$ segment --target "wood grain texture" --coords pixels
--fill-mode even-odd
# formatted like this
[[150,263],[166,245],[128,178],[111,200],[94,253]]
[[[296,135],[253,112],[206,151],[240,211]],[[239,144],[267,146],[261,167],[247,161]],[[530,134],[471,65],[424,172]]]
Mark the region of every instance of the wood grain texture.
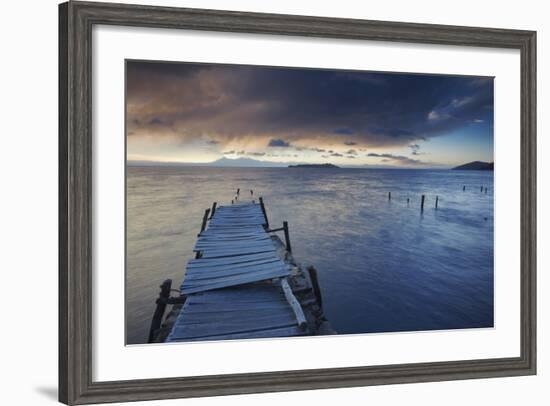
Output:
[[268,285],[249,285],[204,292],[189,296],[179,314],[166,342],[194,341],[199,340],[225,340],[239,338],[256,338],[292,336],[300,336],[305,334],[304,329],[300,329],[293,310],[287,302],[280,285],[276,284]]
[[[356,20],[190,9],[95,3],[69,2],[59,7],[59,121],[59,336],[59,398],[63,403],[72,404],[159,399],[388,384],[535,374],[536,370],[536,48],[536,33],[531,31]],[[108,382],[92,382],[91,300],[92,296],[91,265],[92,254],[91,235],[92,230],[91,35],[93,24],[218,31],[403,42],[519,49],[521,54],[521,352],[518,358],[511,358],[310,370]]]

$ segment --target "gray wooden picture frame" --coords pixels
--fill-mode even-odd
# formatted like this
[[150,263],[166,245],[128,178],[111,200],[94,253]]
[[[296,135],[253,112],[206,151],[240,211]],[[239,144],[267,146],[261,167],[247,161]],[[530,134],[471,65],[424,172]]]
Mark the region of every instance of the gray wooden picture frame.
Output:
[[[70,2],[59,5],[59,401],[68,404],[79,404],[223,395],[433,381],[527,375],[536,374],[536,32],[527,31],[328,18],[98,3]],[[518,358],[509,358],[324,369],[122,381],[96,382],[92,380],[92,198],[92,28],[95,24],[267,34],[450,45],[519,49],[521,57],[521,352]]]

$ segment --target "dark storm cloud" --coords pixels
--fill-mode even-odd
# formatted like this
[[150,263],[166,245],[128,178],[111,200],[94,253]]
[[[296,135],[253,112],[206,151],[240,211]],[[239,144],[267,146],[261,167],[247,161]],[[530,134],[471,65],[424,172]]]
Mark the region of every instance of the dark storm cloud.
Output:
[[352,129],[348,128],[341,128],[333,130],[334,134],[343,135],[353,135],[354,133],[354,131]]
[[372,157],[376,157],[385,158],[380,161],[385,162],[399,163],[407,165],[424,165],[425,163],[420,160],[416,159],[412,159],[404,156],[396,155],[388,153],[379,154],[377,153],[370,153],[366,156]]
[[232,142],[255,143],[253,147],[309,147],[313,144],[322,147],[342,143],[341,136],[352,137],[343,144],[367,147],[404,146],[454,131],[468,125],[482,125],[493,124],[493,80],[488,78],[434,75],[392,74],[260,67],[228,65],[174,64],[135,62],[127,62],[127,85],[128,130],[136,136],[171,136],[185,141],[199,138],[218,142],[223,146]]
[[154,125],[159,125],[163,124],[163,121],[158,117],[153,117],[149,122],[149,124]]
[[410,144],[409,147],[411,150],[411,154],[414,155],[421,155],[424,153],[420,152],[420,145],[416,144]]
[[282,139],[271,139],[269,142],[268,146],[271,147],[290,147],[290,143],[287,142]]

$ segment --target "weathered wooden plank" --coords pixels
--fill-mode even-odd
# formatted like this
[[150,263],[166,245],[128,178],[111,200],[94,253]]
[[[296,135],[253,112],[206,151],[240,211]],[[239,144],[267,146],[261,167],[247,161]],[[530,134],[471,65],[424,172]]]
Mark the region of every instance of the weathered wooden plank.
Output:
[[266,261],[263,263],[244,266],[241,265],[228,267],[208,268],[203,268],[190,270],[186,271],[185,280],[211,279],[216,277],[254,272],[259,271],[263,271],[281,269],[289,270],[289,267],[280,261],[273,260],[271,261]]
[[215,233],[217,234],[200,235],[197,242],[207,241],[211,241],[223,243],[224,242],[252,240],[261,240],[263,241],[272,239],[265,233],[249,233],[245,234],[225,233]]
[[211,225],[215,227],[243,227],[250,226],[263,225],[264,223],[260,221],[253,220],[253,221],[238,220],[232,221],[225,221],[219,220],[221,221],[213,221],[212,220]]
[[189,298],[186,303],[190,304],[203,303],[217,303],[215,302],[226,303],[229,301],[233,303],[249,301],[251,298],[271,300],[277,302],[285,303],[284,293],[279,285],[264,284],[260,285],[252,285],[207,292],[196,294]]
[[219,258],[223,257],[240,255],[249,254],[260,253],[271,252],[275,252],[275,248],[248,248],[250,249],[244,248],[237,250],[220,250],[216,251],[212,250],[206,251],[203,254],[202,258]]
[[228,334],[232,334],[250,331],[269,329],[282,328],[296,326],[295,321],[287,318],[281,318],[279,319],[255,320],[252,322],[239,323],[238,320],[234,322],[230,320],[223,323],[216,323],[186,324],[182,326],[175,325],[172,331],[173,335],[175,336],[191,338],[204,336]]
[[304,314],[300,304],[292,292],[290,287],[286,278],[281,279],[281,286],[283,290],[284,294],[294,313],[299,326],[304,327],[307,322]]
[[214,278],[208,281],[188,281],[184,280],[181,289],[182,293],[186,295],[194,293],[234,286],[271,279],[275,278],[288,276],[291,273],[285,269],[280,269],[278,270],[274,270],[263,272],[256,272],[226,277]]
[[272,325],[283,322],[291,325],[295,323],[293,312],[288,308],[268,309],[259,309],[255,311],[245,310],[238,312],[223,312],[199,313],[189,312],[184,316],[185,326],[200,324],[204,324],[206,317],[210,323],[216,323],[219,325],[224,325],[241,326],[245,328],[251,326],[255,327],[251,324],[260,322]]
[[[199,266],[187,266],[187,276],[190,272],[207,270],[210,271],[214,271],[226,269],[238,268],[245,267],[249,267],[257,265],[262,265],[268,263],[278,263],[285,264],[276,256],[272,254],[255,260],[243,261],[239,261],[235,263],[229,262],[218,263],[210,264],[202,264]],[[240,256],[234,258],[241,258]],[[227,257],[232,258],[234,257]]]
[[273,262],[251,267],[239,267],[228,269],[224,269],[210,270],[212,269],[189,271],[186,273],[185,280],[189,282],[193,281],[194,282],[201,280],[208,281],[216,278],[234,276],[245,274],[258,273],[256,272],[281,271],[288,270],[288,267],[281,263]]
[[[225,303],[223,310],[223,314],[228,313],[248,311],[252,308],[262,310],[284,310],[288,309],[287,303],[283,303],[270,301],[248,301],[250,302],[236,303],[238,304],[230,303]],[[204,314],[206,318],[211,313],[220,313],[220,307],[218,303],[213,304],[203,303],[196,303],[191,305],[189,310],[194,314]]]
[[198,241],[195,246],[195,251],[201,248],[216,248],[227,249],[231,248],[252,247],[266,246],[267,247],[274,246],[271,240],[267,239],[268,240],[250,241],[240,241],[242,240],[234,241],[213,242],[205,241]]
[[202,341],[231,340],[242,339],[265,338],[285,337],[300,336],[306,334],[297,327],[283,327],[285,328],[270,329],[254,331],[249,331],[240,333],[220,335],[205,336],[182,340],[172,339],[173,342],[180,341],[187,341],[191,342],[196,341]]
[[259,216],[253,215],[244,215],[246,216],[240,215],[231,216],[229,215],[225,216],[221,215],[215,215],[212,219],[213,224],[214,223],[219,222],[241,222],[245,221],[252,222],[256,222],[260,220],[266,220]]
[[193,259],[188,262],[187,268],[207,267],[209,266],[224,265],[237,264],[256,261],[257,260],[262,260],[268,258],[273,258],[277,256],[271,252],[265,252],[263,253],[251,254],[247,254],[239,256],[234,256],[219,258],[207,258]]

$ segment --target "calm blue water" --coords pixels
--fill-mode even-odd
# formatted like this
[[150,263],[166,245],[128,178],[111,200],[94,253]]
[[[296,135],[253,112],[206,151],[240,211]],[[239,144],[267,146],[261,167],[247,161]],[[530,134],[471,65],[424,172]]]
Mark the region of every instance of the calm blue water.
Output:
[[[237,187],[246,190],[252,189],[264,197],[271,226],[276,227],[288,220],[294,256],[304,265],[314,265],[318,270],[326,315],[337,332],[345,334],[357,333],[493,327],[493,172],[486,171],[359,169],[215,168],[129,167],[127,179],[127,339],[129,344],[145,343],[160,284],[165,278],[173,278],[176,288],[183,279],[186,261],[190,259],[204,210],[216,201],[220,204],[229,203]],[[426,195],[425,211],[420,213],[420,197]],[[480,193],[480,185],[487,186],[488,194]],[[439,196],[439,208],[434,210],[435,196]],[[390,202],[386,196],[390,190],[393,196]]]

